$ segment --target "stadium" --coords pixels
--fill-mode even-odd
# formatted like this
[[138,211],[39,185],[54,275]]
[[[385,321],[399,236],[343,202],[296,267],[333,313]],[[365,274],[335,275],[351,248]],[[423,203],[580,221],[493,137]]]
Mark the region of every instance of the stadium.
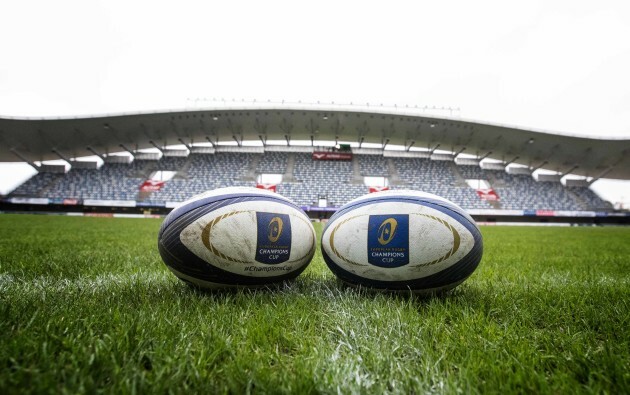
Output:
[[411,108],[384,109],[355,106],[255,103],[224,108],[53,119],[0,118],[0,161],[26,161],[38,173],[2,199],[0,295],[2,299],[1,393],[83,392],[388,393],[588,392],[623,393],[630,388],[628,227],[482,226],[486,253],[477,272],[460,287],[442,296],[428,298],[375,292],[343,286],[324,264],[319,251],[303,275],[276,288],[207,293],[186,286],[169,273],[156,251],[156,235],[163,216],[179,203],[207,190],[231,186],[253,186],[273,190],[293,200],[310,215],[319,236],[324,223],[340,205],[376,189],[411,189],[435,193],[460,205],[481,224],[544,225],[627,225],[630,213],[615,209],[588,187],[600,177],[630,179],[630,140],[599,140],[426,114]]
[[630,3],[622,1],[417,1],[369,2],[352,0],[305,3],[286,1],[63,1],[6,2],[0,3],[2,48],[0,67],[0,394],[630,394],[630,40]]
[[[615,211],[610,203],[602,199],[588,187],[600,178],[630,179],[630,141],[583,138],[452,118],[421,115],[417,108],[383,110],[360,106],[253,104],[206,110],[132,114],[70,119],[1,119],[2,145],[0,160],[9,161],[21,160],[31,164],[39,173],[2,200],[6,210],[30,210],[109,214],[132,213],[163,214],[180,202],[205,191],[228,186],[266,186],[292,199],[314,218],[326,218],[340,206],[372,189],[406,189],[430,191],[457,203],[481,222],[504,222],[627,223],[627,213]],[[54,159],[66,162],[58,165],[35,164]],[[80,159],[91,155],[101,161]],[[541,168],[550,172],[531,175]]]

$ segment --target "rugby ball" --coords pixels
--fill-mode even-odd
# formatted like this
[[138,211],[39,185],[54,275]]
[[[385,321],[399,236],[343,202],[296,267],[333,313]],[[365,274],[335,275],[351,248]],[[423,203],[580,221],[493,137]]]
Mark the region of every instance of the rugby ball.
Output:
[[472,274],[481,260],[483,249],[482,235],[474,221],[463,209],[448,200],[432,194],[414,191],[390,190],[366,195],[343,205],[330,219],[323,232],[321,242],[323,258],[330,269],[343,281],[351,285],[394,291],[412,291],[418,293],[436,293],[454,288]]
[[273,192],[255,188],[233,187],[214,190],[194,197],[173,209],[165,219],[159,231],[158,246],[162,259],[170,270],[180,279],[192,285],[204,288],[220,288],[240,286],[260,286],[294,278],[307,267],[316,250],[316,237],[314,229],[307,215],[291,201]]

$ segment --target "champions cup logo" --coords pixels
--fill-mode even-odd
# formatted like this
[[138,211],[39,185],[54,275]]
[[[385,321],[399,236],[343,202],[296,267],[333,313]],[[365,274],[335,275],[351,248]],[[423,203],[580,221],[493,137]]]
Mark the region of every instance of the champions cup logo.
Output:
[[256,212],[257,228],[257,239],[256,254],[255,261],[267,264],[278,264],[289,260],[291,249],[291,224],[289,215],[283,214],[260,212]]
[[376,266],[387,268],[393,268],[403,266],[409,263],[409,214],[401,215],[370,215],[368,225],[368,262]]
[[397,221],[393,218],[389,218],[383,221],[378,230],[379,237],[378,238],[378,242],[382,245],[386,245],[394,238],[396,230],[398,225]]
[[276,243],[280,237],[282,233],[283,229],[283,223],[282,219],[278,217],[274,217],[269,223],[268,228],[268,238],[271,243]]

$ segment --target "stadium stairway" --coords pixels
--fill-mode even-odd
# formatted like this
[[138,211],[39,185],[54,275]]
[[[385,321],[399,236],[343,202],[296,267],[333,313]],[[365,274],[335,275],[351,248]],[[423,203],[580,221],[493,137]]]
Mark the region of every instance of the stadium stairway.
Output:
[[566,192],[573,197],[573,198],[578,205],[581,211],[582,210],[589,210],[589,206],[586,201],[582,198],[582,196],[578,194],[573,190],[570,188],[565,188]]
[[389,185],[392,186],[405,186],[407,183],[402,180],[397,170],[393,159],[391,158],[387,158],[387,168],[389,175]]
[[295,154],[293,153],[289,153],[288,155],[286,168],[285,172],[283,176],[283,181],[286,182],[295,182],[294,170],[295,168]]
[[452,173],[455,178],[454,184],[453,185],[457,187],[467,187],[468,185],[465,179],[458,168],[458,165],[453,161],[447,161],[448,165]]
[[353,155],[352,162],[352,173],[351,184],[354,185],[362,185],[363,183],[363,178],[361,174],[361,171],[359,159],[358,155]]
[[186,180],[190,177],[189,176],[188,172],[192,164],[191,157],[189,154],[183,164],[183,165],[176,170],[177,172],[173,178],[175,179]]
[[241,181],[257,181],[257,169],[262,159],[262,155],[258,154],[254,154],[252,155],[247,155],[250,157],[250,161],[249,166],[247,172],[243,176],[238,179]]
[[44,185],[42,189],[38,192],[38,197],[46,197],[49,190],[50,191],[58,183],[64,178],[64,174],[56,174],[56,175],[52,177],[48,183]]
[[496,170],[489,170],[484,173],[487,177],[490,184],[491,188],[501,188],[506,186],[505,182],[503,179],[497,178],[495,174]]
[[159,166],[158,161],[152,161],[138,160],[133,162],[140,166],[132,166],[133,171],[129,173],[129,177],[134,178],[147,179],[156,171],[160,170]]

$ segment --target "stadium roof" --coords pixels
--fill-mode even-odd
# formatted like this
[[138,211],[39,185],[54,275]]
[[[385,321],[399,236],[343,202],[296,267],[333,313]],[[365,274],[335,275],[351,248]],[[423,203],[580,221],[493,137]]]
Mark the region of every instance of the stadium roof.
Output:
[[72,158],[94,155],[88,147],[101,154],[120,152],[122,147],[134,150],[181,144],[228,142],[254,140],[305,140],[324,141],[332,140],[410,146],[432,150],[437,149],[468,154],[527,165],[531,168],[542,168],[559,172],[597,178],[630,179],[630,139],[608,139],[588,138],[455,118],[423,114],[405,109],[341,108],[337,106],[297,106],[262,105],[252,106],[104,115],[70,118],[0,118],[0,162],[53,160],[61,157]]

